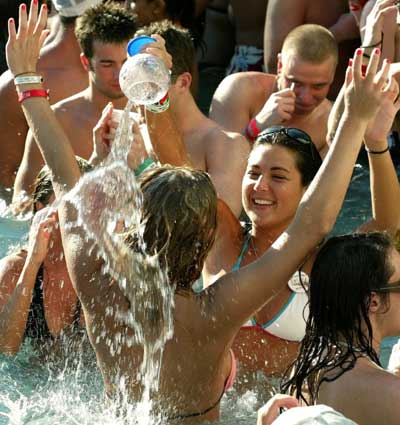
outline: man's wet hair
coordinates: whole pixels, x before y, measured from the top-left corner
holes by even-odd
[[[119,4],[111,2],[106,2],[93,7],[88,10],[76,20],[75,34],[80,45],[82,51],[89,60],[93,57],[93,45],[94,41],[99,41],[103,43],[113,43],[118,44],[126,42],[134,36],[136,29],[135,20],[131,14]]]
[[[297,27],[290,32],[285,39],[282,48],[282,55],[294,55],[304,61],[316,64],[322,63],[331,58],[334,60],[334,64],[336,65],[338,61],[338,45],[332,33],[327,29],[319,25],[313,24],[306,24]]]

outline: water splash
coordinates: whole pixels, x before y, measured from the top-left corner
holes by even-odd
[[[117,131],[110,155],[102,166],[92,172],[85,174],[76,186],[66,197],[66,201],[74,205],[77,211],[77,221],[70,226],[79,226],[84,229],[88,241],[92,243],[93,251],[103,262],[103,272],[117,283],[131,305],[127,313],[116,306],[109,306],[106,313],[114,315],[115,319],[121,321],[133,331],[130,337],[120,335],[106,336],[111,354],[119,355],[124,344],[128,346],[139,345],[143,347],[143,359],[138,375],[143,388],[141,401],[135,407],[137,411],[134,415],[138,424],[150,424],[155,418],[151,418],[152,402],[152,394],[158,390],[163,350],[166,342],[173,335],[173,323],[172,310],[174,303],[174,290],[168,283],[167,271],[160,268],[158,256],[145,256],[146,247],[143,238],[144,227],[141,223],[140,211],[142,204],[142,194],[133,172],[127,165],[127,159],[132,143],[135,143],[129,124],[129,114],[132,104],[128,103]],[[124,377],[120,377],[119,388],[119,398],[125,409],[131,410],[126,394],[128,393]],[[120,229],[134,229],[135,250],[128,246]]]

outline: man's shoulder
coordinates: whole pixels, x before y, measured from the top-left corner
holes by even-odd
[[[224,79],[220,84],[217,91],[231,92],[233,91],[242,95],[242,94],[257,93],[261,89],[265,90],[266,89],[272,88],[276,80],[276,75],[268,74],[261,72],[248,71],[250,72],[242,72],[233,74],[226,77]]]
[[[264,73],[265,72],[250,71],[245,72],[240,72],[232,74],[224,78],[223,83],[227,85],[234,85],[238,86],[242,85],[251,86],[256,86],[260,84],[268,84],[276,81],[276,75]]]
[[[16,89],[14,84],[13,77],[13,76],[9,70],[8,70],[1,74],[0,77],[0,97],[7,97],[7,103],[6,101],[7,104],[9,100],[8,96],[12,94],[15,98],[16,100],[17,96]]]
[[[6,70],[0,77],[0,109],[4,123],[6,122],[4,119],[5,116],[9,117],[13,116],[12,120],[14,123],[22,118],[23,121],[25,121],[19,102],[17,100],[17,94],[13,79],[13,76],[10,71]]]

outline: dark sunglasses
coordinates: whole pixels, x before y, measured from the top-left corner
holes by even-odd
[[[299,129],[295,128],[288,128],[281,126],[274,126],[266,129],[259,134],[258,138],[261,139],[266,136],[267,137],[276,134],[284,134],[288,138],[299,143],[309,146],[312,158],[315,159],[315,153],[316,149],[314,145],[310,136],[305,132]]]
[[[384,293],[389,292],[400,292],[400,280],[393,282],[389,282],[388,286],[376,289],[372,289],[372,291],[376,292],[380,292]]]

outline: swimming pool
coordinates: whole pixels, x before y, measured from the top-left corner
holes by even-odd
[[[0,198],[0,259],[9,254],[19,249],[27,240],[31,220],[31,216],[23,217],[13,217],[8,213],[5,201]]]
[[[25,424],[39,425],[62,424],[125,424],[124,418],[118,417],[113,406],[104,400],[102,380],[99,372],[95,365],[95,358],[86,341],[83,345],[84,349],[76,351],[67,345],[63,346],[62,353],[59,359],[45,363],[27,342],[19,354],[13,358],[0,355],[0,424],[10,424],[14,425]],[[334,233],[342,233],[351,231],[370,217],[369,173],[365,162],[360,162],[355,169],[353,179],[341,213],[334,229]],[[256,410],[269,396],[266,383],[259,380],[255,390],[239,394],[235,389],[230,391],[222,399],[220,424],[226,425],[241,424],[256,425]],[[382,354],[385,359],[390,352],[389,345],[385,344]],[[131,417],[128,423],[134,423]]]

